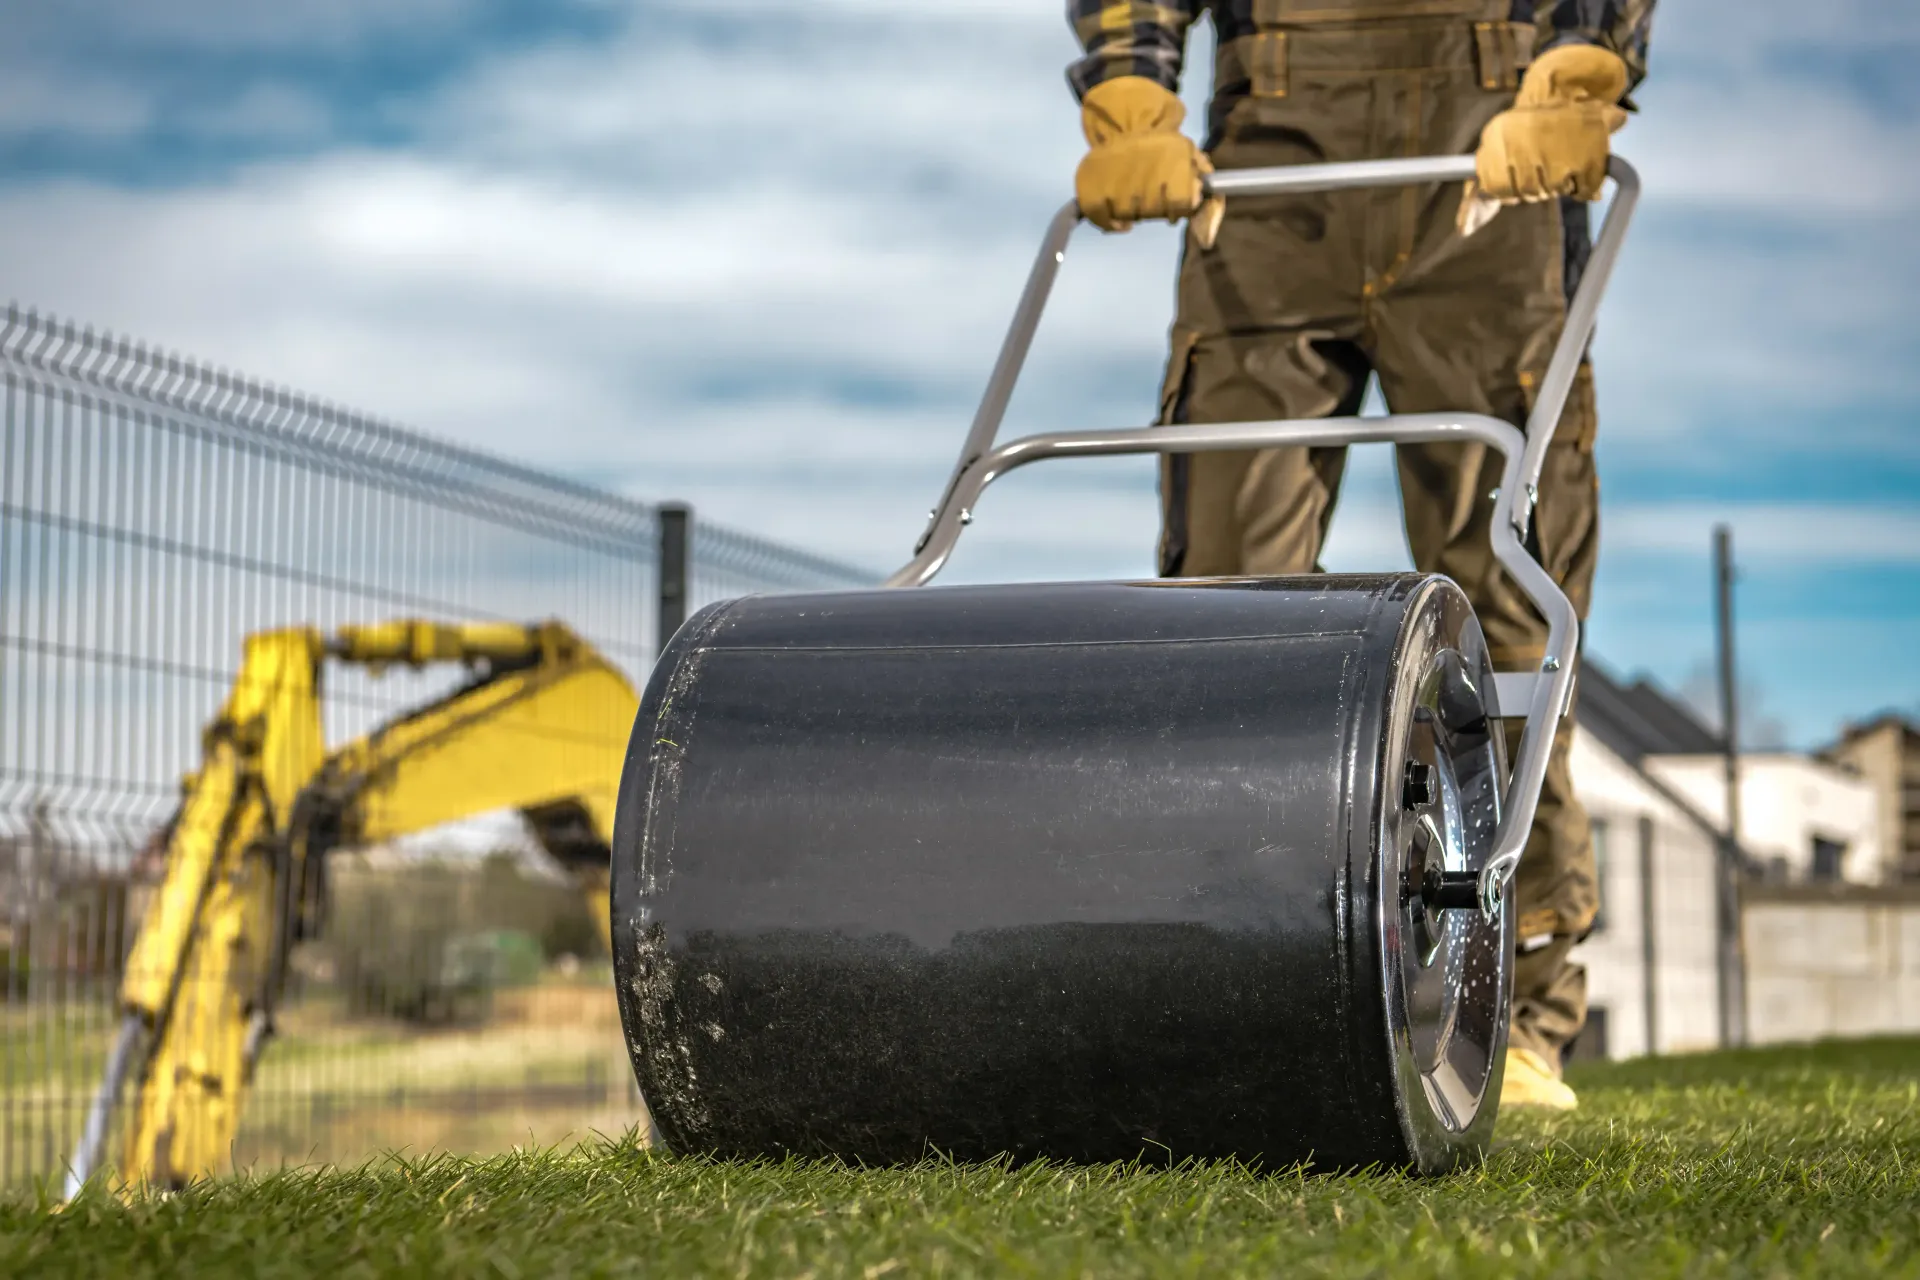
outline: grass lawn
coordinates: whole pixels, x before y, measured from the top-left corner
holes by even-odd
[[[861,1171],[828,1164],[727,1164],[646,1154],[615,1144],[483,1159],[390,1159],[350,1171],[295,1172],[222,1180],[174,1197],[122,1205],[92,1192],[56,1215],[31,1200],[0,1201],[0,1276],[267,1276],[687,1274],[800,1276],[1053,1275],[1555,1276],[1920,1275],[1920,1040],[1883,1040],[1587,1067],[1575,1075],[1583,1109],[1564,1117],[1504,1116],[1498,1149],[1480,1169],[1445,1179],[1263,1175],[1230,1164],[1180,1168],[951,1166]]]

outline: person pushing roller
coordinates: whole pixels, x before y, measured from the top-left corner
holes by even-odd
[[[1626,121],[1627,93],[1643,79],[1653,0],[1070,0],[1067,11],[1086,55],[1068,69],[1089,147],[1075,177],[1080,212],[1108,232],[1153,219],[1189,221],[1158,421],[1163,424],[1253,421],[1356,414],[1371,374],[1393,413],[1452,410],[1486,413],[1523,427],[1589,252],[1587,212],[1605,177],[1610,135]],[[1577,1098],[1561,1078],[1562,1056],[1586,1020],[1585,972],[1568,955],[1592,925],[1599,897],[1589,825],[1569,779],[1569,718],[1561,724],[1515,887],[1519,912],[1512,1021],[1503,1097],[1508,1104],[1572,1108]],[[1159,570],[1164,577],[1301,574],[1315,570],[1346,460],[1343,447],[1167,455],[1162,464]],[[1399,444],[1396,451],[1406,530],[1417,568],[1446,574],[1466,589],[1500,669],[1527,669],[1541,662],[1547,624],[1496,563],[1488,533],[1499,462],[1482,444]],[[1529,547],[1585,619],[1598,549],[1592,368],[1583,363],[1545,460]],[[1204,175],[1222,169],[1472,152],[1474,182],[1223,200],[1205,196]],[[1204,11],[1213,19],[1218,51],[1204,149],[1185,137],[1178,88],[1187,29]]]
[[[1397,0],[1400,19],[1277,9],[1226,40],[1211,158],[1181,137],[1173,84],[1190,10],[1120,7],[1089,16],[1086,105],[1092,148],[1075,198],[1051,218],[953,470],[908,561],[872,590],[727,599],[687,618],[659,655],[634,724],[611,847],[611,933],[623,1028],[656,1128],[669,1149],[742,1157],[826,1156],[869,1165],[925,1160],[1242,1161],[1253,1167],[1449,1173],[1486,1156],[1502,1099],[1570,1106],[1557,1062],[1581,1023],[1584,988],[1567,955],[1594,911],[1592,858],[1555,744],[1574,689],[1581,592],[1593,558],[1590,377],[1576,377],[1641,187],[1631,163],[1607,153],[1628,76],[1610,50],[1559,73],[1518,22],[1475,21],[1461,0]],[[998,437],[1066,248],[1087,211],[1114,228],[1149,216],[1193,219],[1161,425]],[[993,480],[1034,462],[1130,454],[1170,456],[1165,570],[1168,580],[924,587],[941,571]],[[1342,445],[1379,440],[1400,445],[1422,573],[1311,574]],[[1582,256],[1562,249],[1560,199],[1590,194],[1603,173],[1614,195]],[[1396,413],[1332,417],[1377,370]],[[1563,265],[1578,256],[1584,277],[1569,301]],[[1540,834],[1534,821],[1551,771],[1558,773]]]

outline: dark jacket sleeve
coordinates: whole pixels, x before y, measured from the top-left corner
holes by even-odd
[[[1539,31],[1537,50],[1541,52],[1561,44],[1580,43],[1597,45],[1619,55],[1628,66],[1629,93],[1646,77],[1647,52],[1655,0],[1541,0],[1535,13]]]
[[[1175,0],[1169,3],[1145,3],[1138,0],[1068,0],[1067,14],[1086,56],[1069,66],[1067,76],[1077,98],[1105,80],[1134,74],[1152,79],[1171,91],[1178,92],[1187,32],[1204,0]]]

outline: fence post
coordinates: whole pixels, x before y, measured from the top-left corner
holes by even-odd
[[[681,503],[664,503],[657,506],[659,563],[656,659],[686,619],[688,598],[688,568],[691,507]]]

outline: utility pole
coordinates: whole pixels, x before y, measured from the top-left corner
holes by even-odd
[[[1738,699],[1732,598],[1734,574],[1730,528],[1719,524],[1714,531],[1714,568],[1716,583],[1716,616],[1726,814],[1717,875],[1719,1034],[1722,1046],[1740,1045],[1745,1041],[1745,971],[1741,929],[1741,851]]]
[[[1648,1057],[1659,1053],[1658,995],[1659,982],[1655,887],[1655,826],[1652,816],[1644,814],[1639,817],[1637,847],[1638,861],[1643,984],[1642,985],[1645,1049]]]
[[[658,579],[656,659],[686,619],[688,599],[689,529],[692,508],[682,503],[663,503],[656,508],[658,524]]]

